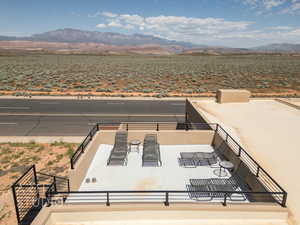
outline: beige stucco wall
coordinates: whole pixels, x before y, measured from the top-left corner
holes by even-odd
[[[77,162],[76,162],[75,167],[72,171],[70,168],[68,175],[69,173],[69,177],[71,190],[78,190],[85,175],[89,167],[98,148],[101,143],[100,132],[97,132],[93,139],[88,145],[85,150],[85,151],[81,156]]]
[[[147,122],[142,123],[136,122],[132,122],[128,123],[125,123],[121,124],[119,129],[126,129],[131,131],[134,130],[171,130],[176,130],[177,124],[177,122],[163,122],[159,123]]]
[[[216,96],[218,104],[219,103],[225,103],[242,102],[249,102],[249,98],[250,98],[251,94],[250,92],[246,90],[236,89],[220,89],[219,91],[218,89]]]
[[[212,145],[215,149],[216,148],[221,145],[221,143],[225,140],[222,139],[218,133],[215,133]]]
[[[209,123],[209,121],[205,116],[198,108],[195,104],[193,100],[191,99],[187,99],[186,102],[186,112],[187,120],[192,123]]]
[[[213,139],[214,135],[214,131],[210,130],[191,130],[187,131],[183,130],[168,130],[158,131],[141,130],[137,131],[128,131],[128,142],[137,139],[143,141],[146,134],[157,134],[159,144],[164,145],[174,145],[197,144],[212,144]],[[85,153],[81,155],[75,166],[74,170],[69,170],[69,175],[71,190],[78,190],[84,178],[96,152],[101,144],[114,144],[116,130],[104,130],[99,132],[98,131],[94,139],[90,143],[85,150]]]
[[[296,98],[297,99],[290,100],[292,99],[274,99],[279,102],[287,105],[296,109],[300,110],[300,100]]]
[[[128,131],[128,142],[133,141],[131,140],[137,139],[143,141],[146,134],[157,134],[159,144],[164,145],[174,145],[197,144],[211,144],[214,136],[214,131],[208,130],[191,130],[187,131],[183,130],[169,130],[157,131],[142,130],[134,131]],[[115,136],[116,131],[101,131],[99,135],[99,139],[101,139],[101,144],[113,144]]]
[[[70,205],[46,207],[41,211],[37,218],[33,221],[32,225],[85,224],[158,224],[185,224],[203,224],[218,225],[222,224],[227,225],[237,224],[250,225],[263,225],[267,224],[280,225],[287,225],[287,210],[270,204],[231,204],[226,207],[216,203],[203,204],[199,203],[181,203],[177,204],[171,203],[169,207],[165,207],[163,203],[151,204],[119,204],[115,203],[108,207],[104,205]]]
[[[287,206],[291,211],[290,216],[291,224],[300,224],[300,205],[299,196],[300,184],[299,179],[296,179],[299,169],[298,167],[300,155],[299,148],[299,135],[298,128],[300,125],[300,111],[294,108],[271,99],[259,100],[255,99],[247,103],[238,103],[218,104],[213,101],[206,100],[196,102],[198,109],[204,112],[209,121],[219,123],[234,139],[238,141],[245,150],[288,192]]]

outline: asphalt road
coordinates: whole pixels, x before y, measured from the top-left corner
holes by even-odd
[[[0,99],[0,136],[85,136],[93,125],[97,122],[119,122],[123,121],[132,122],[184,122],[185,105],[185,101],[133,100],[47,100],[25,99]]]

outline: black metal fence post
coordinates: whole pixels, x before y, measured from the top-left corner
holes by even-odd
[[[156,130],[157,131],[159,131],[159,123],[157,123]]]
[[[257,165],[256,177],[259,177],[260,167],[261,166]]]
[[[70,160],[71,167],[72,171],[74,169],[73,158],[73,156]]]
[[[70,183],[68,178],[67,183],[68,192],[70,192]]]
[[[39,193],[38,182],[37,178],[36,169],[35,165],[33,165],[33,169],[34,179],[36,191],[38,201],[39,199]]]
[[[16,214],[17,218],[18,224],[21,222],[20,217],[20,213],[18,207],[18,203],[16,194],[15,185],[13,185],[12,188],[13,197],[14,201]]]
[[[51,193],[48,192],[48,190],[45,194],[46,197],[47,207],[50,207],[51,205]]]
[[[166,192],[165,195],[165,206],[169,206],[169,192]]]
[[[109,193],[108,191],[106,194],[107,195],[106,198],[107,198],[106,202],[106,206],[110,206],[110,201],[109,196],[110,198]]]
[[[188,123],[185,123],[185,130],[188,131],[189,130]]]
[[[288,193],[284,192],[283,198],[281,206],[284,207],[286,207],[287,195],[287,194]]]
[[[227,193],[225,193],[224,196],[224,201],[223,204],[222,202],[223,206],[227,206]]]
[[[241,146],[239,146],[238,155],[239,158],[241,156],[241,152],[242,150]]]
[[[57,190],[56,181],[56,176],[53,177],[54,187],[54,191],[56,194]]]

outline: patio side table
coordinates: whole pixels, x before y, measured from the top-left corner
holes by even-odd
[[[141,143],[141,141],[137,140],[132,140],[130,143],[130,152],[133,152],[132,149],[133,151],[132,146],[136,147],[135,148],[135,150],[138,154],[140,152],[140,148],[139,147]]]
[[[234,164],[232,162],[228,161],[221,161],[219,164],[220,168],[219,169],[215,169],[214,172],[215,175],[219,177],[223,177],[227,176],[227,174],[226,170],[230,170],[234,168]]]

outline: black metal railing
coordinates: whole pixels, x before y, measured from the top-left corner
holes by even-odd
[[[179,124],[175,123],[155,123],[151,122],[147,123],[133,122],[128,123],[97,123],[90,133],[93,132],[93,134],[99,130],[107,128],[109,129],[113,129],[117,127],[122,129],[131,130],[154,130],[158,131],[163,130],[171,130],[175,129],[184,130],[212,130],[221,137],[235,154],[237,156],[243,161],[252,173],[253,173],[266,189],[266,192],[241,192],[248,195],[255,195],[253,194],[271,196],[276,202],[283,206],[287,205],[286,204],[287,194],[285,190],[262,168],[258,162],[254,160],[236,140],[218,124],[214,123],[183,123]],[[227,192],[222,193],[226,196],[228,196]],[[124,191],[126,192],[119,192],[122,193],[133,193]],[[105,192],[111,193],[109,190]],[[186,191],[178,191],[183,193]],[[84,152],[82,149],[81,154]],[[91,135],[89,133],[88,137]]]
[[[31,165],[28,169],[12,186],[12,190],[18,224],[26,225],[31,223],[45,203],[47,199],[46,196],[47,191],[52,184],[56,189],[52,191],[59,191],[70,192],[69,179],[37,172],[35,165]]]
[[[38,183],[40,186],[44,185],[48,190],[49,185],[51,184],[55,185],[54,186],[55,191],[70,191],[70,186],[69,179],[63,177],[51,175],[39,172],[36,172],[37,176]],[[43,193],[46,193],[45,189],[44,191],[43,189]]]
[[[14,199],[18,224],[28,224],[44,204],[50,205],[57,202],[72,202],[72,199],[77,196],[85,202],[88,201],[104,202],[108,206],[113,202],[162,202],[167,206],[171,203],[196,200],[205,202],[207,198],[217,198],[225,207],[230,199],[232,201],[266,202],[276,202],[285,208],[287,199],[287,192],[262,168],[258,162],[254,160],[238,142],[218,124],[206,124],[210,130],[214,130],[215,136],[219,136],[241,160],[255,176],[258,181],[265,187],[264,191],[249,191],[249,189],[239,189],[236,191],[214,190],[201,191],[188,189],[186,190],[138,190],[134,191],[126,190],[81,191],[74,191],[70,190],[69,180],[65,178],[37,172],[35,166],[31,166],[12,186],[12,191]],[[83,152],[85,148],[95,135],[105,124],[97,123],[89,133],[80,146],[79,150],[80,154],[77,154],[74,163]],[[243,196],[243,198],[237,200],[232,198],[233,195]],[[197,128],[204,126],[201,125],[189,124],[189,126],[193,126]]]
[[[76,163],[84,152],[87,146],[91,141],[96,133],[100,130],[110,130],[123,129],[128,131],[141,130],[151,130],[155,131],[170,130],[187,130],[185,131],[192,130],[216,130],[217,124],[215,123],[188,123],[166,122],[123,122],[121,123],[96,123],[90,131],[89,133],[83,141],[79,146],[72,156],[70,160],[71,169],[74,169]]]
[[[119,123],[120,130],[121,129],[123,129],[128,131],[141,130],[164,131],[165,130],[215,130],[217,124],[213,123],[187,123],[167,122],[125,122],[123,123]],[[102,123],[98,125],[104,127],[105,127],[106,123]],[[118,124],[114,124],[115,126]],[[111,122],[110,125],[112,125]]]
[[[118,191],[114,190],[104,190],[102,191],[82,191],[60,192],[53,192],[48,194],[53,198],[54,196],[57,201],[61,195],[61,202],[65,202],[66,200],[65,196],[68,195],[67,203],[87,203],[85,202],[93,203],[104,203],[108,206],[114,202],[118,203],[122,202],[133,203],[142,202],[157,203],[162,202],[167,206],[171,203],[193,202],[197,201],[198,202],[209,202],[213,199],[217,199],[226,207],[229,199],[233,202],[245,202],[245,199],[256,199],[255,202],[266,202],[267,197],[274,195],[283,195],[283,192],[265,192],[243,191],[229,191],[217,190],[213,191],[185,190],[150,190],[130,191],[122,190]],[[238,195],[237,199],[232,200],[234,195]],[[50,198],[48,202],[54,202]],[[271,198],[268,198],[271,203]],[[75,199],[73,202],[72,198]]]
[[[287,192],[272,178],[252,156],[242,147],[241,146],[238,142],[219,125],[217,125],[215,132],[225,141],[230,148],[235,154],[237,156],[246,164],[249,169],[263,185],[270,194],[274,199],[274,200],[284,207],[286,206],[287,194]]]
[[[110,130],[123,129],[128,131],[141,130],[163,131],[164,130],[215,130],[217,124],[215,123],[187,123],[167,122],[124,122],[120,123],[97,123],[99,130]]]
[[[97,123],[90,131],[89,133],[83,141],[79,146],[72,156],[70,160],[71,168],[71,169],[75,169],[74,168],[75,163],[79,160],[80,156],[84,153],[86,147],[91,141],[99,129],[99,124]]]

